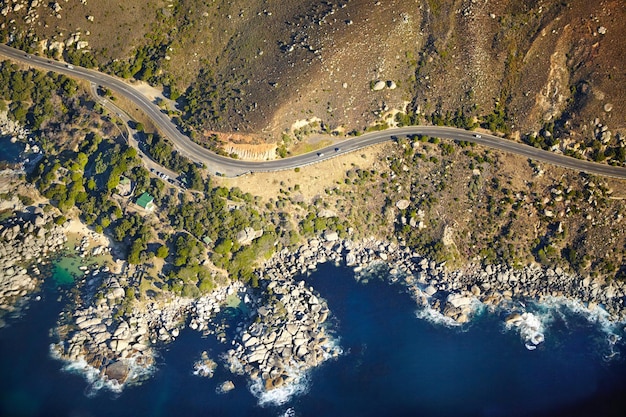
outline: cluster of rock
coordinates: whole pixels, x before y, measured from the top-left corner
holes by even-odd
[[[79,244],[76,245],[75,249],[78,253],[80,258],[84,258],[88,256],[97,256],[110,253],[112,248],[108,247],[102,246],[97,246],[90,250],[89,248],[90,244],[88,236],[83,236]]]
[[[226,393],[233,390],[235,387],[234,383],[232,381],[228,380],[229,381],[225,381],[217,387],[216,392],[221,394]]]
[[[260,380],[267,391],[297,382],[304,372],[332,357],[336,357],[340,352],[329,335],[325,331],[325,323],[329,314],[329,310],[324,300],[315,295],[312,288],[306,287],[304,281],[296,282],[291,278],[277,274],[267,275],[271,271],[267,270],[261,285],[265,286],[263,295],[255,301],[256,307],[254,319],[247,327],[239,332],[240,336],[234,342],[235,347],[229,350],[226,358],[232,372],[249,375],[253,382]]]
[[[138,382],[150,374],[154,363],[155,347],[158,343],[169,343],[177,338],[188,317],[192,316],[190,328],[207,331],[215,328],[211,320],[220,311],[220,307],[228,295],[237,291],[243,284],[237,283],[225,288],[220,288],[208,295],[195,299],[175,297],[165,300],[142,303],[133,299],[127,300],[128,295],[124,288],[128,287],[118,275],[107,273],[100,273],[101,282],[98,290],[83,306],[73,307],[61,315],[56,331],[59,341],[51,346],[54,356],[70,364],[83,364],[87,375],[97,375],[109,388],[120,390],[125,384]],[[216,365],[206,354],[194,365],[194,370],[201,376],[211,376]],[[133,309],[120,310],[126,305],[131,305]],[[88,289],[83,289],[83,293],[87,293]]]
[[[131,370],[150,368],[155,354],[150,346],[150,328],[148,320],[143,314],[133,312],[127,317],[117,317],[116,313],[127,295],[114,275],[109,275],[102,284],[100,292],[95,296],[93,305],[75,309],[70,312],[62,313],[56,332],[60,341],[51,347],[58,358],[70,362],[85,362],[87,366],[100,373],[103,379],[122,385],[130,378],[137,377],[131,374]]]
[[[199,360],[195,362],[193,367],[194,371],[193,370],[194,375],[205,377],[212,378],[215,370],[217,367],[217,363],[209,358],[207,351],[203,351]]]
[[[18,122],[11,120],[8,116],[7,111],[2,111],[0,114],[0,135],[6,136],[10,136],[12,142],[21,141],[26,141],[30,134],[30,131],[22,126]]]
[[[27,211],[18,212],[11,218],[0,224],[0,328],[4,325],[2,317],[8,313],[16,313],[27,300],[29,294],[36,290],[40,281],[37,277],[40,273],[39,267],[46,264],[49,256],[61,249],[66,241],[63,227],[55,224],[53,216],[46,213],[39,207],[33,208],[32,213]]]
[[[13,0],[13,4],[10,2],[3,2],[3,6],[0,10],[0,14],[5,17],[11,14],[16,18],[15,14],[23,14],[23,22],[29,25],[41,24],[40,19],[42,14],[61,19],[63,8],[60,1],[51,2],[40,0]],[[50,51],[54,51],[60,54],[65,48],[74,44],[78,50],[88,48],[88,41],[78,41],[79,31],[78,36],[75,34],[70,35],[66,41],[48,41],[44,47]],[[94,22],[94,15],[85,15],[86,21]],[[81,0],[81,4],[87,6],[87,0]],[[91,34],[87,30],[86,35]]]
[[[63,9],[59,2],[48,2],[41,0],[14,0],[12,6],[10,2],[4,2],[5,6],[0,10],[0,14],[6,16],[10,13],[20,12],[21,10],[25,10],[24,22],[27,24],[34,24],[40,17],[39,7],[43,9],[47,8],[49,10],[43,12],[60,19],[62,17],[60,13]],[[82,5],[86,5],[86,0],[81,0]]]
[[[612,321],[626,321],[626,311],[624,307],[625,283],[621,281],[606,283],[598,277],[594,279],[566,273],[560,268],[544,268],[537,266],[515,269],[502,265],[470,266],[463,270],[449,271],[445,268],[445,263],[438,263],[421,256],[408,247],[374,239],[365,240],[359,243],[343,240],[312,239],[295,251],[282,250],[265,265],[265,270],[288,276],[305,273],[316,268],[318,264],[331,261],[352,266],[357,274],[361,274],[374,264],[384,265],[385,276],[393,282],[401,280],[419,304],[427,305],[459,323],[468,321],[478,302],[491,306],[501,305],[516,299],[530,299],[540,301],[547,298],[560,297],[577,300],[585,304],[591,310],[600,305],[607,311]]]
[[[216,289],[207,295],[194,300],[191,304],[189,310],[190,319],[189,326],[192,329],[203,333],[204,335],[215,334],[220,342],[227,342],[222,327],[224,323],[218,323],[213,319],[221,312],[222,307],[228,296],[245,292],[244,285],[240,282],[236,281],[227,286]]]

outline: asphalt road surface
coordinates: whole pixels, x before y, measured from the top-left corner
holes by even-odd
[[[179,152],[193,161],[206,165],[211,172],[227,176],[236,176],[253,172],[264,172],[286,170],[312,164],[375,144],[387,141],[395,137],[418,134],[453,140],[473,142],[484,146],[519,155],[538,161],[592,174],[626,179],[626,168],[606,165],[585,161],[543,150],[488,134],[481,134],[451,127],[425,126],[413,126],[368,133],[313,152],[287,158],[267,161],[243,161],[220,156],[197,144],[181,132],[168,116],[154,103],[128,83],[115,77],[92,70],[32,55],[0,43],[0,55],[47,70],[58,72],[108,88],[130,100],[151,118],[162,134],[168,138]]]

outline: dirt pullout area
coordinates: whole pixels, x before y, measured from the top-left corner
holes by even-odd
[[[302,200],[308,203],[318,196],[324,194],[326,189],[344,181],[346,171],[357,166],[363,169],[368,169],[380,165],[379,159],[384,149],[390,144],[379,144],[360,151],[341,156],[309,166],[303,167],[298,170],[291,170],[269,173],[259,173],[249,174],[241,177],[228,179],[224,178],[217,180],[223,185],[229,187],[239,187],[243,192],[247,192],[260,197],[267,203],[270,199],[275,199],[286,191],[299,195]]]

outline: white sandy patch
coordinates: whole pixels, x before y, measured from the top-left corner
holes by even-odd
[[[88,237],[91,241],[89,245],[94,246],[102,245],[101,246],[109,247],[111,244],[110,239],[103,234],[97,233],[93,231],[86,225],[79,221],[75,219],[70,219],[69,223],[69,227],[67,229],[67,233],[73,233]]]

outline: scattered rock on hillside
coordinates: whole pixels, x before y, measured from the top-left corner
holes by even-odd
[[[403,199],[396,202],[396,207],[401,210],[403,210],[409,207],[410,203],[411,202],[405,199]]]

